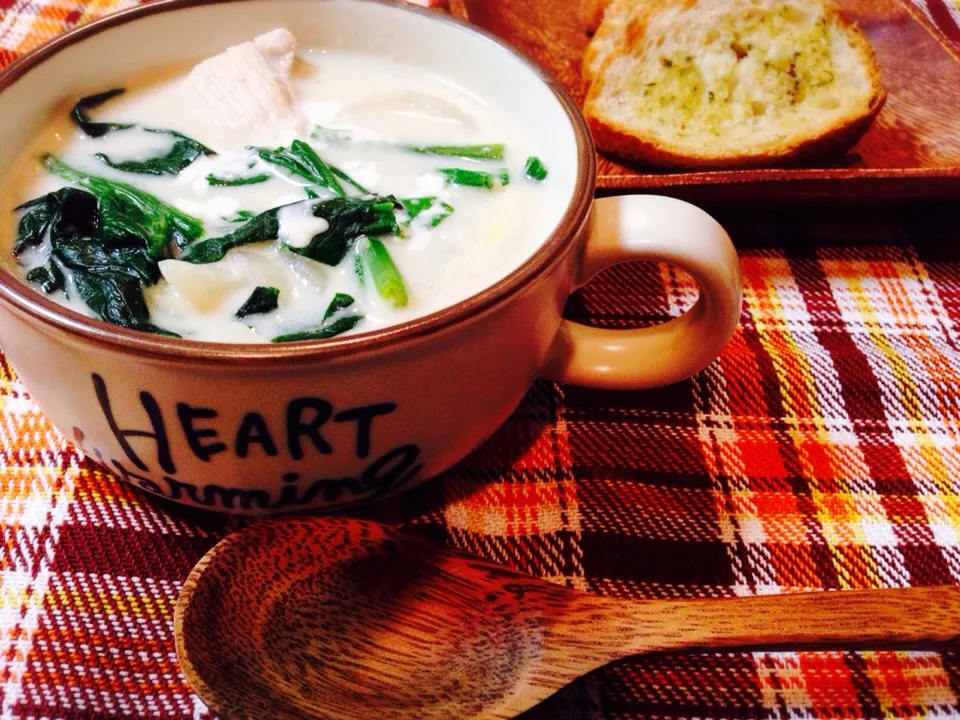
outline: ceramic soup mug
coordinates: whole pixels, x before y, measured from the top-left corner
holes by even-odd
[[[551,181],[567,200],[561,219],[524,264],[486,290],[442,311],[395,326],[324,341],[270,346],[202,343],[135,332],[87,318],[51,301],[4,270],[0,271],[0,345],[43,413],[87,454],[117,476],[146,491],[191,506],[244,514],[342,508],[396,494],[446,470],[491,435],[507,419],[538,375],[560,382],[615,389],[640,389],[672,383],[698,372],[717,357],[736,327],[742,302],[739,260],[727,234],[708,214],[684,202],[657,196],[629,196],[594,200],[595,154],[587,126],[575,103],[556,80],[484,32],[431,12],[360,0],[251,0],[220,2],[157,2],[121,12],[63,35],[10,66],[0,78],[0,168],[6,168],[63,99],[85,90],[114,87],[133,74],[179,61],[195,61],[281,25],[293,29],[302,45],[372,51],[444,73],[512,112],[549,142]],[[606,266],[636,260],[671,262],[695,278],[702,293],[688,313],[654,328],[618,331],[585,327],[561,318],[567,296]]]

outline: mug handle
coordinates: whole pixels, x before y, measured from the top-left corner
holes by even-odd
[[[627,261],[658,261],[675,265],[690,274],[700,286],[700,297],[692,308],[679,317],[648,329],[614,330],[595,328],[564,320],[541,375],[560,383],[607,389],[644,389],[671,384],[697,373],[716,359],[731,337],[739,321],[742,299],[741,263],[726,231],[708,213],[686,202],[662,196],[634,195],[596,199],[593,219],[576,288],[584,285],[603,268]]]

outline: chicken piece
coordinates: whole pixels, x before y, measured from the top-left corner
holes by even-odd
[[[297,44],[295,36],[288,30],[283,27],[258,36],[252,41],[255,47],[264,57],[278,75],[287,79],[291,77]]]
[[[287,30],[281,28],[259,36],[253,40],[239,44],[201,62],[193,68],[184,80],[182,87],[184,104],[198,119],[214,128],[245,132],[254,136],[266,129],[289,129],[299,122],[294,88],[290,80],[296,45],[295,37]]]

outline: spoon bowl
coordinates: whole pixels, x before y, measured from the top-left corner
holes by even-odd
[[[445,549],[415,536],[396,538],[391,530],[379,524],[332,519],[267,522],[227,538],[193,570],[177,606],[176,632],[181,664],[190,682],[226,716],[258,718],[365,718],[374,706],[380,718],[473,718],[508,695],[542,652],[542,636],[537,601],[528,591],[523,602],[503,589],[474,582],[477,572],[490,571],[485,560],[450,555]],[[227,697],[218,690],[230,687]]]
[[[960,633],[960,588],[924,588],[685,601],[613,601],[567,589],[373,522],[326,517],[266,521],[227,537],[202,559],[184,585],[175,613],[176,648],[185,677],[204,702],[226,718],[352,720],[357,718],[441,720],[510,718],[526,710],[576,678],[616,658],[643,652],[688,648],[817,645],[836,643],[943,641]]]

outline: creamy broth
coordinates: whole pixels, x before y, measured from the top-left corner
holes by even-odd
[[[50,258],[49,240],[14,257],[11,252],[21,214],[15,206],[71,184],[42,168],[37,157],[50,152],[73,169],[137,187],[203,222],[203,237],[159,263],[162,278],[144,290],[151,325],[190,339],[226,342],[259,342],[319,328],[329,307],[332,319],[346,315],[363,317],[345,331],[362,332],[425,315],[461,301],[505,277],[532,254],[560,219],[566,199],[549,176],[538,182],[523,170],[529,157],[538,157],[550,169],[549,148],[539,146],[534,119],[517,118],[443,75],[372,54],[298,48],[295,59],[283,47],[272,54],[215,57],[191,71],[131,82],[124,93],[88,111],[93,120],[177,131],[217,153],[198,157],[176,175],[136,174],[109,167],[97,154],[114,164],[163,156],[175,142],[170,135],[133,128],[88,138],[69,118],[70,103],[56,114],[14,166],[0,192],[0,208],[5,218],[6,263],[21,277]],[[336,193],[263,158],[249,146],[289,149],[296,138],[307,143],[325,161],[371,194],[402,199],[437,198],[390,211],[402,232],[362,235],[334,266],[299,254],[336,221],[314,215],[316,204],[336,197]],[[178,252],[189,258],[193,245],[237,231],[255,216],[279,206],[275,238],[233,248],[221,260],[199,264],[176,259]],[[379,241],[399,271],[406,302],[377,286],[372,245]],[[413,151],[408,147],[492,146],[503,144],[503,159],[476,159]],[[236,316],[257,286],[278,289],[276,310]],[[67,271],[64,290],[53,291],[52,297],[78,311],[93,316]],[[493,176],[491,189],[454,183],[441,169],[463,169]],[[283,82],[268,81],[256,93],[243,85],[263,60]],[[267,181],[241,186],[215,186],[207,177],[230,181],[266,174]],[[347,178],[337,180],[348,196],[364,196]],[[348,295],[356,302],[333,313],[330,302]],[[224,68],[240,77],[237,93],[222,75]]]

